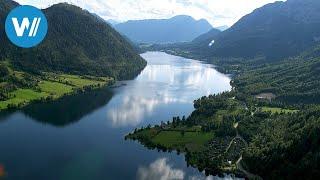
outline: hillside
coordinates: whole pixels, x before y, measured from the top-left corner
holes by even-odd
[[[212,27],[206,20],[202,19],[198,21],[189,16],[179,15],[181,16],[176,16],[170,19],[159,19],[139,20],[135,20],[129,21],[115,25],[115,29],[121,33],[125,35],[133,41],[141,43],[167,43],[186,42],[191,41],[198,36],[209,31]]]
[[[213,175],[227,173],[232,173],[248,179],[316,179],[319,175],[320,170],[319,161],[320,145],[319,147],[320,97],[319,69],[320,61],[320,46],[316,46],[295,57],[274,62],[261,64],[255,63],[258,59],[251,60],[240,65],[238,75],[234,77],[232,91],[200,98],[194,101],[194,110],[189,117],[175,117],[169,122],[138,129],[126,136],[127,139],[137,140],[148,148],[169,151],[183,152],[188,164],[198,168],[202,172]],[[258,93],[273,93],[275,98],[257,98]]]
[[[49,26],[47,37],[39,46],[29,49],[24,49],[13,47],[3,35],[5,30],[1,26],[1,43],[6,47],[5,51],[1,48],[0,60],[8,59],[14,68],[22,71],[31,72],[52,71],[83,75],[106,76],[111,76],[117,79],[125,79],[132,78],[143,69],[146,63],[136,52],[130,44],[118,33],[104,21],[86,11],[74,6],[66,4],[58,4],[43,10],[48,20]],[[1,2],[1,22],[4,23],[4,18],[10,9],[14,6],[11,1]]]
[[[274,63],[269,63],[254,67],[246,66],[250,67],[242,70],[241,76],[235,78],[234,83],[238,88],[238,91],[246,94],[255,95],[262,93],[271,93],[275,95],[275,100],[291,104],[310,103],[320,103],[320,81],[319,83],[320,75],[320,46],[316,46],[308,50],[296,57],[287,59]]]
[[[19,108],[36,101],[46,101],[55,100],[64,96],[102,87],[110,85],[116,80],[130,79],[134,77],[145,67],[146,63],[138,54],[137,50],[124,38],[103,20],[75,6],[64,4],[58,4],[44,10],[49,26],[47,37],[41,44],[36,47],[28,49],[19,48],[11,44],[6,37],[3,26],[0,27],[0,111],[10,108]],[[5,19],[10,10],[19,5],[11,0],[0,1],[0,20],[3,25]]]
[[[180,47],[182,49],[192,51],[195,53],[207,56],[224,57],[240,57],[251,58],[257,56],[264,56],[268,59],[275,60],[297,55],[300,52],[311,47],[320,41],[320,2],[313,0],[289,0],[285,2],[277,2],[269,4],[255,10],[251,13],[243,17],[231,27],[217,36],[214,34],[208,38],[216,42],[210,47],[208,47],[208,41],[204,39],[202,43],[197,43],[192,46]]]
[[[221,31],[217,29],[213,29],[215,28],[212,29],[208,32],[199,36],[196,38],[190,43],[195,44],[201,43],[199,44],[207,43],[208,46],[210,42],[215,39],[216,36],[221,33]]]

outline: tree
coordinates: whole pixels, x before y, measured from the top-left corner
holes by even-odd
[[[0,64],[0,78],[3,77],[7,76],[8,74],[9,76],[9,71],[7,67],[3,65]]]

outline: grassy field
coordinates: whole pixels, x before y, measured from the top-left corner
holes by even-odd
[[[191,132],[189,131],[200,132],[201,130],[201,126],[194,126],[190,127],[186,126],[180,126],[182,125],[175,127],[170,127],[170,130],[177,131],[183,131],[187,132],[187,131]]]
[[[199,151],[207,142],[213,138],[213,133],[192,132],[185,132],[183,135],[181,132],[177,131],[161,131],[160,133],[153,138],[152,137],[152,141],[156,144],[160,144],[168,148],[184,150],[184,147],[187,147],[189,151]]]
[[[54,82],[47,81],[43,81],[37,85],[41,88],[41,92],[45,92],[49,94],[54,98],[58,98],[66,94],[73,92],[73,87],[65,84]]]
[[[18,106],[22,106],[26,105],[32,101],[37,100],[44,98],[51,97],[52,99],[56,99],[68,94],[74,93],[77,89],[82,89],[89,86],[100,87],[108,84],[114,80],[112,78],[102,77],[83,77],[75,75],[59,74],[48,73],[44,79],[47,80],[42,80],[33,88],[28,89],[22,88],[16,90],[9,93],[10,98],[4,101],[0,101],[0,110],[7,109],[9,105],[17,107]],[[13,72],[17,78],[23,78],[23,74],[18,72]]]
[[[270,112],[274,114],[275,113],[295,113],[299,111],[297,110],[284,109],[280,108],[266,107],[261,107],[261,111],[264,112]]]
[[[105,82],[110,80],[111,79],[105,78],[101,78],[101,80],[96,79],[92,77],[89,80],[89,76],[88,78],[83,78],[79,76],[75,75],[69,75],[63,74],[65,75],[60,75],[59,78],[61,80],[64,82],[66,82],[80,88],[87,86],[96,85],[101,85],[105,83]]]
[[[127,135],[126,138],[137,140],[143,140],[148,139],[154,145],[160,145],[165,147],[168,149],[179,149],[180,151],[184,151],[186,147],[190,152],[200,151],[206,144],[208,142],[214,137],[214,133],[201,132],[201,126],[187,127],[182,126],[178,128],[170,128],[170,130],[165,130],[159,127],[156,127],[148,129],[139,130],[132,134]]]
[[[9,94],[13,97],[8,100],[0,102],[0,110],[7,109],[8,105],[16,105],[16,106],[20,104],[27,104],[31,101],[36,100],[40,100],[38,99],[44,98],[49,96],[49,94],[45,92],[37,92],[33,90],[29,89],[19,89]]]

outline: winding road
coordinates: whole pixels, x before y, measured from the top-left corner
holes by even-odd
[[[242,154],[236,162],[236,166],[239,170],[245,174],[248,179],[262,180],[263,179],[259,176],[251,173],[244,169],[241,163],[242,159]],[[246,140],[240,135],[238,131],[238,127],[240,122],[236,122],[238,123],[235,123],[233,127],[236,129],[236,135],[237,133],[236,137],[231,140],[228,147],[227,147],[225,152],[229,152],[227,151],[229,150],[231,146],[234,141],[234,140],[239,139],[244,143],[246,148],[248,147],[248,144]],[[251,112],[252,116],[255,112]]]

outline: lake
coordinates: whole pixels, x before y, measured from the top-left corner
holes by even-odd
[[[230,90],[230,78],[226,75],[217,72],[212,65],[193,60],[171,55],[161,52],[148,52],[140,55],[148,62],[147,66],[134,80],[120,82],[113,88],[106,88],[72,96],[65,97],[57,101],[46,103],[34,104],[15,112],[4,112],[0,114],[0,168],[8,179],[44,179],[48,180],[81,179],[153,179],[161,177],[165,178],[188,179],[205,179],[205,175],[193,167],[188,167],[183,155],[178,155],[174,153],[166,153],[155,150],[149,150],[136,142],[124,140],[124,136],[136,128],[150,124],[158,124],[162,121],[170,120],[174,116],[189,115],[193,110],[193,101],[203,96]]]

